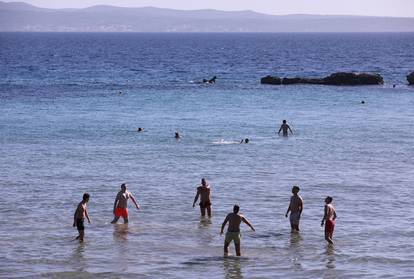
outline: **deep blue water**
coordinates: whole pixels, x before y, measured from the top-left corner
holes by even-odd
[[[414,70],[414,34],[82,34],[0,33],[0,211],[3,221],[0,226],[0,277],[31,277],[76,278],[89,276],[130,278],[270,278],[410,278],[414,274],[412,186],[414,182],[414,89],[406,85],[405,75]],[[301,85],[283,86],[265,86],[260,84],[260,77],[270,74],[282,76],[325,76],[337,71],[364,71],[381,73],[386,83],[382,86],[345,87]],[[222,239],[219,234],[221,222],[235,203],[239,203],[242,211],[257,228],[254,234],[244,227],[242,245],[244,256],[240,259],[222,257]],[[128,227],[111,225],[113,200],[122,182],[126,182],[143,207],[140,212],[130,207],[131,221]],[[77,233],[71,226],[73,212],[84,191],[91,193],[90,212],[93,223],[86,228],[86,241],[82,246],[72,240]],[[293,184],[299,184],[305,204],[301,235],[291,235],[288,222],[284,217]],[[211,222],[199,219],[198,210],[191,208],[196,186],[204,175],[212,184],[213,216]],[[319,223],[323,213],[323,200],[326,195],[333,195],[338,214],[334,248],[326,245]],[[287,119],[295,135],[286,139],[274,134],[283,119]],[[199,84],[200,79],[218,77],[215,85]],[[252,140],[248,145],[231,143],[247,137]],[[178,130],[184,137],[178,142],[172,136]],[[145,127],[145,133],[136,133],[137,127]]]

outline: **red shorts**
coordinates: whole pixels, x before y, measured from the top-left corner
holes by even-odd
[[[333,220],[327,220],[326,223],[325,229],[327,233],[332,234],[333,234],[335,225],[335,221]]]
[[[128,218],[128,209],[126,208],[116,208],[115,211],[115,213],[114,213],[117,218],[121,217],[126,218]]]

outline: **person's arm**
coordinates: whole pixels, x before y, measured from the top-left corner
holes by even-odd
[[[302,198],[300,198],[300,206],[299,213],[301,216],[304,206],[304,204]]]
[[[293,135],[293,131],[291,129],[289,125],[288,128],[291,134]]]
[[[197,201],[199,197],[200,193],[198,189],[197,188],[197,192],[193,202],[193,208],[194,208]]]
[[[221,229],[220,235],[222,235],[225,227],[227,223],[229,220],[229,216],[228,214],[222,224]]]
[[[121,193],[118,193],[115,199],[113,208],[113,212],[115,215],[115,212],[118,202],[120,194]]]
[[[324,210],[324,214],[323,218],[321,222],[321,226],[325,225],[324,224],[324,222],[327,216],[327,209],[328,211],[327,205],[325,205]]]
[[[76,220],[78,209],[78,207],[77,207],[74,214],[73,226],[74,228],[76,224]]]
[[[289,206],[286,212],[285,217],[287,218],[288,217],[288,213],[289,213],[291,209],[290,204],[289,205]]]
[[[333,215],[333,219],[334,221],[337,217],[336,210],[334,210]]]
[[[243,216],[241,217],[243,218],[241,218],[243,222],[249,226],[254,232],[255,230],[252,224]]]
[[[278,132],[279,135],[282,129],[282,126],[280,126],[280,128]]]
[[[89,224],[90,222],[91,224],[91,221],[89,217],[88,211],[86,205],[85,207],[85,216],[87,219]]]
[[[140,209],[140,207],[135,198],[131,193],[130,196],[130,197],[132,201],[135,205],[137,209]]]

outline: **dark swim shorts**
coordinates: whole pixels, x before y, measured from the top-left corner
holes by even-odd
[[[76,222],[75,223],[78,231],[84,230],[85,229],[84,224],[84,219],[76,219]]]
[[[210,206],[211,206],[211,202],[209,201],[205,202],[200,202],[199,204],[201,208],[206,208]]]

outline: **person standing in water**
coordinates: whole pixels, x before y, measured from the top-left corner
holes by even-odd
[[[291,232],[299,232],[299,223],[303,208],[303,202],[302,198],[298,195],[299,190],[301,189],[297,186],[293,186],[292,188],[292,192],[293,194],[290,200],[290,203],[286,213],[285,216],[287,218],[290,211],[290,216]]]
[[[85,193],[82,200],[78,205],[76,210],[74,214],[74,218],[73,227],[77,226],[76,227],[79,233],[79,235],[75,238],[82,242],[84,241],[84,228],[85,230],[84,223],[85,217],[88,221],[88,223],[92,223],[89,217],[87,208],[87,204],[89,201],[90,195],[87,193]]]
[[[279,135],[282,130],[283,132],[283,136],[288,136],[288,132],[289,130],[292,135],[293,135],[293,133],[289,125],[288,125],[286,120],[283,120],[283,122],[278,132]]]
[[[130,197],[137,209],[140,209],[140,207],[136,200],[132,194],[132,193],[127,190],[127,186],[124,182],[121,186],[121,191],[119,191],[114,202],[114,206],[113,210],[114,218],[111,222],[113,225],[117,222],[120,217],[123,217],[125,225],[126,224],[127,224],[129,220],[128,219],[128,215],[127,202]]]
[[[194,197],[193,208],[194,208],[197,201],[200,196],[200,202],[199,204],[200,208],[201,216],[204,217],[207,210],[208,217],[211,218],[211,189],[205,178],[201,178],[201,186],[197,186],[197,192],[195,198]]]
[[[321,227],[323,227],[325,221],[325,239],[331,244],[333,244],[333,234],[335,225],[335,221],[337,217],[336,211],[332,204],[333,198],[329,196],[325,199],[324,215],[323,218],[321,222]]]
[[[227,222],[229,223],[228,229],[225,237],[224,248],[224,254],[228,256],[228,248],[231,242],[234,241],[236,253],[237,256],[241,256],[241,250],[240,248],[241,242],[240,225],[242,221],[249,226],[254,232],[255,230],[252,225],[243,215],[239,214],[239,206],[234,204],[233,213],[228,214],[225,219],[221,227],[220,235],[222,235]]]

